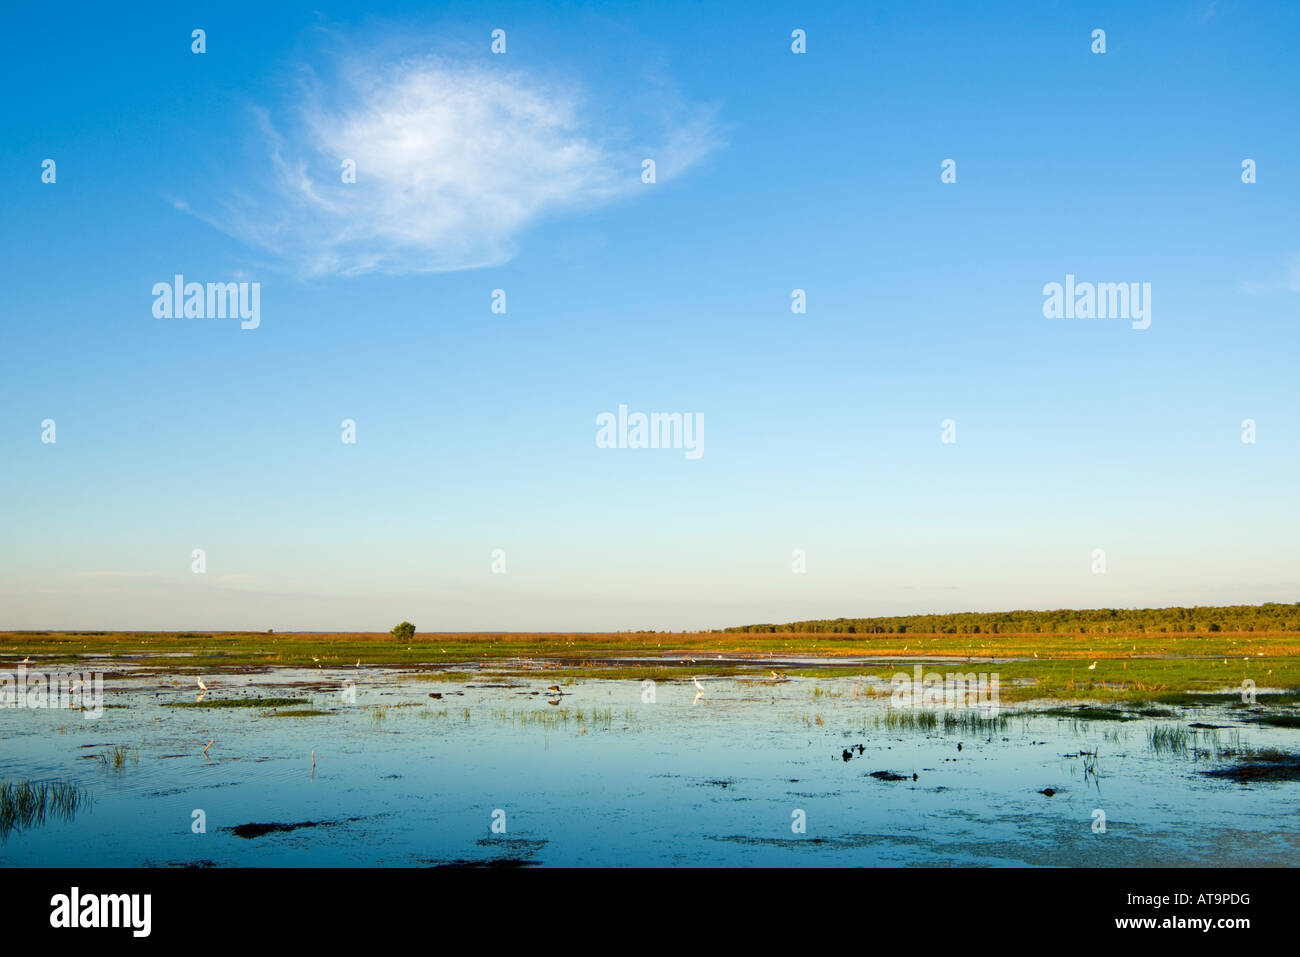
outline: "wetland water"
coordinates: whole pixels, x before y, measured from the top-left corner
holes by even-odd
[[[105,677],[103,716],[93,720],[76,711],[0,708],[0,781],[67,782],[90,794],[74,813],[0,829],[1,866],[307,866],[471,864],[594,865],[911,865],[1068,866],[1293,865],[1300,861],[1300,781],[1236,783],[1200,773],[1232,764],[1231,751],[1293,748],[1297,730],[1252,724],[1247,711],[1227,704],[1165,709],[1159,716],[1120,721],[1024,714],[1034,703],[1003,706],[997,726],[918,721],[891,707],[888,683],[844,678],[711,678],[701,663],[702,698],[689,679],[658,681],[650,704],[639,680],[561,680],[566,694],[549,704],[547,676],[440,681],[397,669],[272,670],[241,674],[206,673],[207,703],[258,697],[297,698],[296,707],[168,707],[196,701],[195,676],[112,672]],[[207,833],[193,833],[194,811],[204,813]],[[504,811],[505,834],[491,830],[497,810]],[[806,833],[791,830],[798,810],[806,816]],[[1097,809],[1105,813],[1105,833],[1093,830]],[[1224,727],[1187,731],[1192,722]]]

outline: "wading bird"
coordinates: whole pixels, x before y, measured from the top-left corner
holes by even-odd
[[[1097,666],[1097,662],[1095,661],[1086,669],[1090,671],[1094,670]]]
[[[698,678],[693,676],[692,679],[696,688],[701,692],[703,692],[704,688],[698,680]]]
[[[196,677],[197,684],[200,689],[205,692],[209,689],[200,677]]]

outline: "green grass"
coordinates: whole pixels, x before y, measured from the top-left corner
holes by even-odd
[[[976,710],[913,709],[891,709],[871,714],[870,719],[864,718],[856,730],[860,733],[882,729],[893,731],[900,730],[925,732],[941,731],[946,734],[962,734],[988,736],[1006,729],[1012,718],[1022,716],[1024,712],[1001,713],[996,715],[988,715]]]
[[[943,715],[942,725],[945,733],[958,733],[985,736],[1005,730],[1009,725],[1011,714],[986,715],[977,711],[946,711]]]
[[[939,712],[932,710],[921,710],[909,709],[905,710],[891,709],[884,713],[883,727],[892,730],[898,729],[917,730],[933,730],[937,728],[939,723]]]
[[[111,748],[105,753],[99,755],[99,759],[102,765],[119,773],[123,772],[128,764],[139,764],[139,751],[122,745],[118,745]]]
[[[1099,704],[1143,701],[1150,705],[1218,704],[1233,696],[1217,694],[1251,679],[1260,687],[1300,688],[1300,632],[1214,632],[1175,634],[877,634],[773,633],[418,634],[409,642],[396,642],[387,634],[327,634],[87,632],[0,633],[0,663],[29,654],[48,655],[51,666],[73,665],[81,655],[103,654],[106,669],[119,657],[144,674],[212,674],[249,668],[294,667],[317,673],[315,656],[327,672],[354,674],[376,668],[401,667],[426,680],[451,683],[514,678],[561,684],[583,678],[680,681],[695,675],[749,679],[756,685],[768,684],[768,656],[816,657],[818,662],[794,668],[773,665],[793,678],[877,677],[887,681],[896,673],[941,656],[957,660],[925,665],[929,671],[999,673],[1001,702],[1033,700],[1090,701]],[[172,707],[273,707],[264,700],[235,699],[168,704]],[[1300,690],[1269,696],[1271,704],[1300,702]],[[850,665],[845,656],[871,656],[882,660]],[[652,662],[629,661],[633,657],[656,657]]]

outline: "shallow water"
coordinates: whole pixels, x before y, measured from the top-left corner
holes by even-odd
[[[412,672],[282,670],[246,675],[205,675],[210,701],[251,695],[300,697],[327,716],[278,718],[259,708],[181,709],[164,703],[195,700],[193,676],[116,675],[105,678],[105,711],[95,720],[74,711],[0,709],[0,779],[67,780],[91,792],[92,802],[74,818],[9,832],[0,843],[0,864],[70,866],[203,865],[411,865],[494,862],[551,865],[1059,865],[1070,866],[1293,865],[1300,860],[1300,782],[1243,785],[1201,776],[1229,759],[1153,751],[1149,730],[1197,721],[1231,726],[1215,733],[1224,746],[1235,730],[1249,747],[1293,750],[1297,731],[1246,724],[1240,711],[1217,706],[1177,710],[1177,716],[1112,723],[1012,714],[1003,730],[980,733],[890,727],[888,686],[849,679],[710,679],[701,661],[702,698],[689,679],[657,682],[654,703],[644,703],[641,681],[575,681],[554,706],[543,692],[552,680],[485,677],[469,684],[424,680]],[[303,824],[318,826],[243,838],[230,829],[250,823]],[[99,759],[117,744],[131,750],[120,770]],[[194,810],[206,815],[206,833],[193,833]],[[355,703],[344,701],[344,680],[355,680]],[[504,812],[505,834],[491,830],[497,810]],[[1105,833],[1093,831],[1097,809],[1105,811]],[[894,771],[903,781],[873,779],[874,771]],[[806,817],[806,833],[791,830],[798,811]],[[1210,731],[1193,738],[1208,750]]]

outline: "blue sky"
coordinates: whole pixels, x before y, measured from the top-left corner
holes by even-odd
[[[384,630],[407,618],[424,630],[678,629],[806,618],[955,610],[1293,601],[1299,596],[1297,323],[1300,319],[1300,7],[1200,1],[1151,4],[786,4],[393,4],[175,5],[132,20],[104,7],[13,11],[3,39],[2,257],[8,306],[0,341],[0,628]],[[151,287],[179,273],[194,281],[260,282],[261,324],[153,317]],[[619,408],[702,415],[705,453],[596,447],[596,415]],[[1151,283],[1151,323],[1043,317],[1044,283],[1079,281]],[[340,162],[357,158],[357,183],[341,182]],[[793,289],[807,290],[807,314],[790,312]],[[492,290],[506,290],[507,314],[490,312]],[[658,163],[657,183],[641,182],[642,158]],[[192,29],[206,29],[206,53],[191,53]],[[490,52],[492,30],[506,30],[506,54]],[[940,442],[942,420],[956,420],[957,442]],[[791,52],[793,29],[807,31],[807,53]],[[344,418],[357,422],[356,444],[339,439]],[[492,573],[492,549],[506,550],[506,574]],[[1258,182],[1242,183],[1243,159],[1256,160]],[[806,574],[792,574],[792,549],[806,552]],[[947,158],[957,161],[957,183],[939,181]],[[206,551],[206,574],[191,572],[193,549]],[[41,182],[43,159],[56,160],[56,182]],[[41,442],[44,419],[56,420],[57,442]],[[1241,442],[1245,418],[1256,420],[1257,442]],[[1096,28],[1106,30],[1106,53],[1090,52]]]

